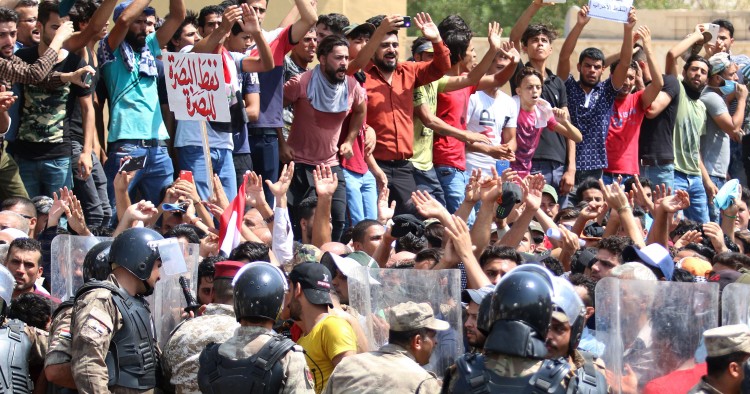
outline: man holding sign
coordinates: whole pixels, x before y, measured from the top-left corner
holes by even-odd
[[[557,76],[569,76],[565,82],[568,98],[568,107],[572,123],[583,133],[583,140],[576,147],[576,185],[588,177],[598,179],[602,177],[603,169],[607,167],[607,157],[605,147],[605,142],[614,103],[619,90],[623,87],[632,60],[633,46],[633,31],[636,21],[635,10],[631,9],[628,16],[628,21],[624,25],[624,37],[620,54],[620,62],[608,79],[602,82],[601,77],[604,64],[604,55],[599,48],[587,48],[580,53],[577,68],[581,78],[577,82],[570,73],[570,58],[581,32],[590,19],[588,6],[584,6],[578,13],[577,22],[568,35],[561,49],[558,65]]]
[[[138,172],[129,186],[129,192],[134,193],[137,188],[148,201],[160,201],[160,192],[173,182],[173,166],[167,150],[166,141],[169,137],[163,121],[158,99],[156,58],[161,57],[161,50],[180,26],[186,14],[183,0],[170,0],[169,14],[157,32],[147,34],[147,14],[143,12],[150,0],[135,0],[119,4],[114,11],[115,24],[110,33],[101,41],[98,57],[103,79],[110,94],[110,116],[108,158],[104,168],[108,181],[108,194],[111,206],[115,208],[114,178],[118,171],[121,158],[125,156],[147,156],[145,168]]]

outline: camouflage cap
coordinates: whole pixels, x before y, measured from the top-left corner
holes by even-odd
[[[750,354],[750,328],[744,324],[737,324],[735,325],[730,325],[709,329],[704,332],[704,339],[708,357],[717,357],[726,355],[737,352],[742,352]]]
[[[448,322],[435,318],[432,307],[427,303],[416,303],[409,301],[395,306],[388,310],[387,318],[390,325],[390,330],[400,332],[416,330],[422,328],[426,328],[438,331],[446,330],[450,327]]]

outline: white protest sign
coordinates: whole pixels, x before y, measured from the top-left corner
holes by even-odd
[[[215,54],[203,54],[167,52],[165,58],[165,76],[170,110],[174,112],[176,120],[189,120],[229,122],[230,118],[227,86],[225,82],[221,55]]]
[[[633,0],[589,0],[588,7],[589,5],[589,11],[588,15],[593,18],[603,19],[617,22],[626,23],[628,19],[628,16],[633,4]]]

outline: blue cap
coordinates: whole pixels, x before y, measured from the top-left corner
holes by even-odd
[[[127,0],[118,4],[115,8],[113,12],[113,21],[117,21],[122,12],[132,3],[132,0]],[[148,6],[142,11],[149,16],[155,16],[155,10],[152,6]]]

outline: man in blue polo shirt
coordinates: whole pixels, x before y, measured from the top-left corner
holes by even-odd
[[[604,66],[604,56],[601,50],[594,48],[588,48],[581,52],[577,66],[581,78],[577,82],[570,73],[570,58],[581,32],[590,19],[588,6],[584,6],[578,13],[576,25],[570,31],[562,47],[558,63],[557,75],[563,78],[568,75],[565,85],[568,97],[568,107],[572,123],[582,132],[583,140],[576,146],[576,172],[575,181],[576,185],[588,177],[600,179],[607,164],[605,142],[614,101],[625,80],[632,59],[633,43],[633,31],[636,21],[635,11],[631,9],[628,21],[624,26],[624,37],[620,55],[620,62],[610,77],[606,81],[601,81],[601,76]]]
[[[107,86],[110,117],[108,144],[108,159],[104,167],[108,182],[108,191],[111,207],[115,207],[114,179],[120,166],[120,159],[125,156],[147,156],[145,168],[136,174],[128,189],[132,195],[137,189],[145,199],[158,203],[161,191],[173,182],[173,166],[167,150],[166,141],[169,137],[163,121],[158,99],[156,58],[161,56],[161,50],[180,26],[186,15],[183,0],[170,0],[169,14],[160,28],[154,33],[147,34],[147,17],[154,15],[154,9],[148,6],[149,0],[135,0],[121,3],[114,10],[113,17],[115,24],[109,34],[102,39],[98,55],[103,80]]]

